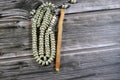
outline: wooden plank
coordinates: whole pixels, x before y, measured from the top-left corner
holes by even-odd
[[[29,0],[14,0],[16,1],[12,0],[8,0],[10,1],[1,1],[0,4],[1,8],[0,6],[0,12],[1,10],[0,15],[1,19],[0,22],[1,23],[1,21],[4,22],[2,21],[7,21],[5,22],[1,24],[0,24],[0,28],[2,25],[2,27],[5,26],[3,27],[14,26],[29,26],[30,23],[29,20],[24,23],[24,21],[21,22],[21,18],[23,20],[29,19],[30,13],[29,15],[30,10],[32,10],[35,6],[36,5],[41,4],[40,1],[36,0],[37,1]],[[66,10],[66,14],[73,13],[81,12],[92,11],[107,10],[119,9],[120,7],[120,0],[112,1],[114,0],[90,0],[92,1],[88,0],[79,0],[77,4],[73,4],[70,8]],[[59,4],[64,2],[64,0],[61,0],[60,2],[56,0],[57,1],[50,0],[48,1],[51,1],[56,4]],[[17,12],[20,13],[19,15],[16,14]],[[13,20],[16,18],[18,20]],[[6,6],[3,5],[6,4]],[[47,1],[49,0],[47,0],[45,0]],[[14,12],[15,10],[16,12]],[[26,15],[27,13],[27,17]]]
[[[81,52],[77,52],[79,54],[75,54],[73,53],[77,53],[73,51],[71,51],[70,55],[62,55],[61,64],[61,69],[59,73],[57,73],[53,70],[53,66],[44,67],[37,65],[38,64],[34,62],[34,60],[23,59],[23,60],[10,63],[9,62],[5,64],[0,64],[0,73],[1,71],[0,78],[2,80],[8,80],[12,79],[21,80],[35,80],[39,79],[44,80],[52,79],[53,80],[57,79],[62,80],[70,80],[89,79],[98,79],[107,80],[111,79],[116,80],[120,78],[119,76],[120,56],[120,47],[118,48],[109,50],[105,49],[102,51],[98,51],[94,52],[94,50],[85,54],[81,54]],[[65,52],[65,54],[69,53],[70,52]],[[111,75],[115,75],[116,76],[111,76]]]
[[[69,9],[66,10],[66,13],[75,13],[80,12],[93,11],[103,10],[116,9],[120,8],[120,5],[117,3],[120,3],[120,0],[115,1],[113,0],[108,0],[110,1],[106,0],[79,0],[79,3],[77,4],[72,5]]]
[[[110,46],[119,44],[120,31],[119,33],[120,26],[118,25],[120,25],[119,20],[120,22],[120,11],[118,10],[111,10],[109,11],[103,11],[87,13],[75,14],[66,15],[65,17],[63,33],[62,51],[65,51],[78,49],[91,48],[99,47]],[[32,55],[28,52],[31,51],[31,28],[27,27],[25,28],[14,28],[4,29],[0,29],[0,49],[1,54],[0,58],[15,57],[22,55]]]
[[[66,11],[68,13],[86,11],[90,11],[94,10],[95,12],[95,10],[110,9],[120,8],[120,3],[119,5],[120,1],[120,0],[115,0],[117,1],[111,0],[107,1],[109,0],[78,0],[78,3],[73,5],[71,8]],[[17,7],[15,8],[21,8],[26,10],[30,10],[31,9],[37,4],[37,5],[41,3],[39,2],[43,0],[33,0],[35,1],[31,0],[23,0],[25,1],[21,0],[15,0],[3,1],[4,0],[0,1],[0,7],[1,9],[5,9],[9,8],[7,9],[13,8]],[[56,0],[57,1],[52,0],[44,0],[44,2],[48,1],[54,3],[58,5],[63,4],[61,3],[68,1],[66,0],[67,1],[63,0],[58,1]]]

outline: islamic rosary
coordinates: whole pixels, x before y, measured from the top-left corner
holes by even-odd
[[[44,66],[51,64],[55,59],[55,67],[56,71],[59,71],[60,67],[60,54],[61,50],[62,34],[62,27],[64,18],[64,14],[65,14],[64,10],[69,7],[69,4],[73,4],[77,2],[76,0],[71,0],[65,3],[60,6],[56,6],[53,4],[49,2],[43,2],[42,5],[39,6],[36,10],[32,10],[31,14],[33,15],[32,20],[31,18],[32,24],[32,45],[33,55],[37,63]],[[60,15],[58,21],[57,18],[56,10],[60,9]],[[57,36],[55,32],[56,27],[55,26],[57,22],[58,23],[57,32]]]

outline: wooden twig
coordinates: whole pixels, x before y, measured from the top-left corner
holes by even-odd
[[[59,71],[60,67],[60,55],[61,49],[62,35],[62,29],[64,17],[65,12],[64,14],[64,9],[61,9],[60,12],[60,16],[58,24],[58,29],[57,42],[57,46],[56,59],[56,63],[55,67],[56,71]]]

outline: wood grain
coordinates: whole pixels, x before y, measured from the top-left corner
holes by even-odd
[[[85,78],[93,79],[93,78],[97,79],[104,78],[101,80],[117,79],[119,80],[119,75],[120,57],[120,52],[119,54],[120,48],[116,48],[109,50],[105,49],[102,51],[98,51],[94,52],[94,50],[86,54],[81,54],[81,52],[76,52],[79,54],[74,54],[75,51],[71,51],[70,55],[64,55],[62,56],[62,60],[61,65],[62,63],[61,70],[59,73],[57,73],[53,70],[53,66],[45,67],[44,67],[37,65],[37,63],[35,64],[34,60],[28,59],[28,58],[20,60],[20,61],[12,62],[8,62],[8,64],[3,64],[0,66],[2,71],[1,72],[1,76],[0,78],[4,80],[8,80],[16,78],[16,80],[31,80],[35,79],[35,80],[39,79],[44,80],[46,79],[47,80],[51,79],[56,80],[56,79],[63,80],[71,80],[84,79],[88,80]],[[70,52],[65,52],[65,54],[69,53]],[[110,76],[112,75],[116,74],[115,75],[117,76]],[[21,60],[23,62],[20,62]],[[107,76],[109,77],[104,77]],[[69,75],[68,73],[69,71]],[[63,76],[65,77],[62,77]]]
[[[119,80],[120,78],[120,8],[120,0],[78,0],[78,4],[74,4],[68,9],[67,9],[65,13],[66,13],[63,26],[63,38],[62,43],[61,64],[61,68],[60,72],[56,73],[54,70],[54,63],[49,66],[43,67],[37,64],[33,58],[32,54],[31,43],[31,28],[30,13],[29,15],[30,10],[36,7],[40,4],[42,0],[0,0],[0,80],[50,80],[48,79],[55,80]],[[44,0],[47,1],[51,1],[56,4],[60,4],[66,0]]]

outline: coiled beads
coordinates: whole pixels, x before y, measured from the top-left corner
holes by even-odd
[[[53,6],[55,5],[47,2],[45,3],[44,3],[40,6],[38,8],[35,13],[33,18],[32,19],[32,45],[33,53],[34,57],[39,64],[44,65],[48,65],[53,61],[55,57],[56,49],[55,35],[53,29],[53,28],[56,18],[54,11],[55,6]]]

